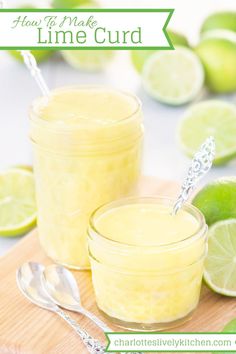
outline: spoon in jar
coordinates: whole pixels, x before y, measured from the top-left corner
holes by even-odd
[[[42,275],[44,270],[44,266],[38,263],[31,262],[23,264],[17,271],[16,276],[17,285],[25,297],[37,306],[55,313],[67,322],[76,332],[80,337],[87,349],[89,353],[94,354],[105,354],[105,347],[99,341],[95,339],[91,336],[83,329],[69,316],[58,307],[49,297],[45,291],[42,284]]]
[[[82,307],[80,296],[79,288],[77,284],[76,280],[72,273],[64,267],[59,265],[54,264],[45,268],[42,279],[43,285],[47,293],[51,300],[59,306],[68,310],[80,313],[88,318],[93,322],[104,332],[115,332],[110,328],[101,320],[92,313]],[[132,354],[142,354],[140,351]]]
[[[213,137],[208,137],[205,141],[201,146],[199,150],[195,154],[193,158],[190,166],[188,170],[186,178],[185,178],[181,187],[181,191],[175,203],[173,208],[172,215],[176,215],[176,214],[186,201],[199,180],[209,171],[212,165],[215,155],[215,142]]]

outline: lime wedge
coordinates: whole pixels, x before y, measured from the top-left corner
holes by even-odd
[[[205,263],[204,278],[205,282],[213,291],[223,295],[230,296],[236,296],[236,225],[236,219],[230,219],[215,223],[209,230],[208,253]]]
[[[0,173],[0,236],[15,236],[24,234],[32,228],[36,223],[36,214],[35,191],[34,180],[32,172],[15,168]]]
[[[180,122],[178,133],[178,139],[183,150],[188,156],[192,157],[203,141],[211,135],[215,138],[216,144],[216,154],[214,164],[222,165],[236,156],[236,107],[232,104],[218,100],[209,100],[194,105],[190,108],[189,108]]]
[[[114,52],[110,50],[64,50],[66,51],[62,51],[62,55],[68,64],[77,69],[88,71],[98,71],[104,69],[106,66],[112,59],[114,55]]]
[[[195,53],[189,49],[180,46],[175,48],[177,50],[159,52],[150,56],[144,64],[142,76],[144,89],[151,95],[150,96],[161,102],[173,105],[178,105],[186,103],[196,98],[201,90],[204,82],[204,73],[202,65]]]

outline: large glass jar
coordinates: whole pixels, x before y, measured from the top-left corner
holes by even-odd
[[[40,242],[47,255],[56,262],[66,265],[72,268],[83,269],[89,268],[89,261],[86,243],[86,233],[89,217],[92,211],[99,206],[105,203],[129,194],[133,190],[140,175],[140,169],[143,131],[141,106],[139,101],[135,96],[105,87],[96,87],[81,86],[77,87],[66,87],[52,91],[49,97],[41,97],[34,101],[30,113],[31,131],[30,135],[33,143],[34,155],[34,167],[36,182],[36,193],[38,209],[38,227]]]
[[[132,330],[163,330],[177,325],[190,318],[191,314],[198,304],[203,272],[203,263],[207,248],[206,236],[207,228],[204,218],[200,211],[187,203],[176,215],[171,215],[171,209],[175,201],[165,198],[140,198],[136,197],[116,201],[101,207],[92,215],[88,232],[89,252],[90,256],[93,282],[97,304],[102,313],[115,324]]]

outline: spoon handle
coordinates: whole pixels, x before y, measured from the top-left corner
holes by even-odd
[[[190,194],[195,187],[197,183],[210,169],[212,165],[214,159],[215,153],[215,142],[213,137],[208,137],[205,141],[201,146],[199,150],[194,156],[192,160],[186,176],[181,187],[181,191],[175,203],[173,208],[172,215],[175,215],[182,207],[188,198]]]
[[[101,320],[92,313],[87,310],[83,308],[80,308],[75,311],[85,316],[95,323],[103,332],[112,332],[114,331],[110,328]],[[133,354],[140,354],[144,354],[141,352],[133,352]],[[128,353],[125,354],[132,354],[128,352]],[[126,353],[122,353],[120,354],[124,354]]]
[[[63,311],[62,310],[58,308],[56,311],[56,313],[68,323],[76,332],[80,337],[85,345],[89,353],[94,354],[103,354],[105,353],[105,349],[106,347],[104,346],[97,340],[91,336],[83,329],[79,326],[79,324]]]
[[[112,329],[108,327],[105,323],[92,313],[89,311],[83,308],[81,308],[77,311],[80,313],[90,319],[95,324],[104,332],[112,332]]]

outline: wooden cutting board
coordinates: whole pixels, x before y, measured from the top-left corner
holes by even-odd
[[[37,231],[35,230],[25,237],[2,258],[0,260],[0,354],[86,354],[87,352],[77,335],[70,329],[66,323],[54,314],[41,309],[29,302],[19,291],[16,285],[15,278],[16,269],[23,263],[27,261],[34,261],[41,262],[46,265],[51,263],[51,260],[46,257],[39,244],[37,236]],[[217,295],[203,287],[200,304],[189,322],[175,329],[174,331],[191,331],[195,332],[206,331],[216,331],[221,330],[225,323],[236,316],[236,300],[233,298],[229,298]],[[139,193],[143,195],[165,195],[172,196],[176,194],[178,184],[171,182],[159,181],[153,178],[147,177],[140,182]],[[74,273],[77,279],[81,292],[82,302],[87,309],[100,316],[95,303],[91,280],[91,276],[89,271],[78,271]],[[88,320],[77,314],[71,313],[71,316],[75,319],[92,334],[98,338],[103,339],[102,333]],[[113,327],[113,329],[118,331],[118,328]]]

